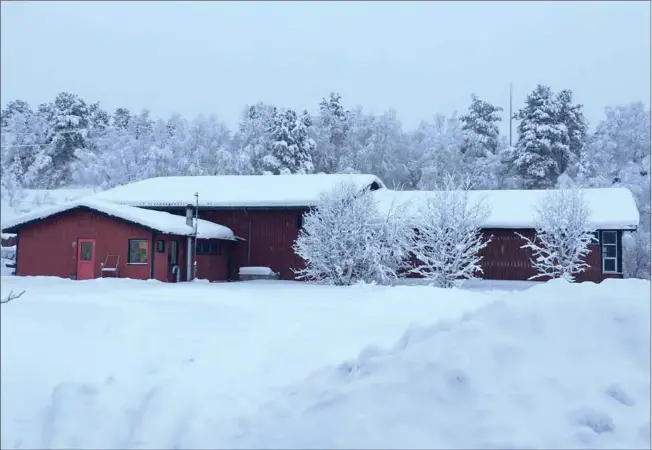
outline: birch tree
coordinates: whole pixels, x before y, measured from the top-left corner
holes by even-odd
[[[490,212],[483,199],[473,200],[469,197],[470,184],[468,180],[461,183],[455,181],[454,177],[446,176],[444,180],[419,208],[416,217],[416,232],[413,239],[412,251],[418,263],[411,271],[419,275],[441,287],[454,287],[462,280],[475,278],[478,273],[482,273],[480,262],[482,258],[480,251],[487,246],[490,240],[485,239],[481,231],[482,223]]]
[[[551,191],[543,197],[536,209],[536,234],[534,240],[517,233],[526,243],[520,248],[527,248],[533,252],[532,265],[537,272],[530,280],[545,277],[562,278],[571,282],[575,281],[575,275],[586,270],[589,266],[584,260],[590,251],[589,244],[594,241],[594,230],[589,221],[590,210],[579,188],[574,187],[569,189]]]

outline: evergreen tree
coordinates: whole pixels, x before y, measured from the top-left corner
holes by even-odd
[[[315,129],[315,138],[316,144],[313,159],[315,166],[315,172],[335,173],[340,167],[340,161],[345,150],[345,145],[348,131],[350,127],[350,113],[341,104],[341,95],[336,93],[331,93],[328,98],[323,98],[319,106],[319,113],[317,117]]]
[[[527,96],[525,107],[518,112],[514,117],[521,120],[517,128],[518,138],[513,154],[514,158],[512,162],[514,169],[522,178],[524,187],[528,189],[547,188],[553,187],[569,154],[568,135],[565,124],[559,123],[559,103],[548,86],[538,85],[534,91]]]
[[[467,114],[460,117],[464,134],[464,142],[462,146],[462,153],[485,157],[487,151],[496,155],[499,145],[499,127],[498,122],[502,121],[499,114],[504,108],[495,106],[478,98],[474,93],[471,97],[472,101]]]
[[[578,162],[582,156],[586,142],[588,127],[582,111],[583,105],[579,104],[573,104],[572,99],[572,91],[568,90],[563,90],[556,95],[558,111],[557,112],[557,122],[564,125],[566,129],[566,139],[565,143],[568,147],[567,151],[560,159],[560,166],[558,170],[561,175]]]
[[[246,159],[251,166],[253,173],[260,174],[265,171],[265,165],[263,159],[267,154],[269,147],[269,138],[268,131],[272,118],[276,115],[277,107],[259,102],[245,108],[240,121],[238,130],[233,139],[232,146],[235,152],[239,153],[242,159]]]
[[[53,104],[39,105],[39,113],[43,115],[49,125],[49,137],[47,141],[49,148],[49,155],[51,159],[51,165],[47,168],[44,181],[47,188],[54,188],[64,186],[72,181],[70,169],[75,157],[75,151],[86,148],[86,139],[89,127],[89,109],[85,101],[74,94],[63,92],[58,94]]]
[[[114,127],[121,129],[126,129],[129,124],[131,118],[131,114],[129,110],[125,108],[117,108],[113,114],[112,119],[112,123]]]
[[[312,124],[309,114],[305,111],[299,116],[291,109],[277,110],[268,126],[267,131],[269,138],[269,152],[264,158],[265,171],[274,174],[304,174],[313,172],[313,165],[311,155],[314,149],[314,142],[309,135],[310,128]]]

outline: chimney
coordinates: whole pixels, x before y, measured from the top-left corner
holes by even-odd
[[[193,225],[193,205],[189,204],[186,207],[186,223],[187,225],[192,227]]]

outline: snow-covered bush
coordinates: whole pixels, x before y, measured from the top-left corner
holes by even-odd
[[[365,282],[390,283],[397,279],[399,271],[407,261],[409,240],[409,231],[400,215],[393,211],[384,216],[379,213],[375,200],[369,190],[362,191],[352,183],[343,183],[332,191],[322,194],[316,206],[303,216],[303,226],[293,247],[295,251],[305,262],[305,268],[295,270],[299,278],[339,285],[350,285],[361,281]]]
[[[625,278],[635,278],[650,279],[651,265],[650,236],[649,231],[642,229],[638,231],[624,234],[622,243],[623,245],[623,270]]]
[[[453,176],[447,176],[439,187],[419,209],[416,222],[416,232],[413,238],[412,251],[417,261],[417,266],[410,270],[441,287],[452,287],[464,279],[474,279],[477,272],[483,272],[479,264],[482,258],[480,251],[490,242],[484,239],[480,228],[489,211],[483,201],[471,201],[469,194],[470,185],[469,181],[458,183]]]
[[[583,272],[589,267],[585,260],[586,255],[591,251],[588,246],[594,239],[594,230],[590,225],[589,220],[590,210],[579,188],[574,188],[551,191],[543,197],[536,209],[536,234],[533,240],[517,233],[526,243],[521,248],[531,249],[533,253],[532,266],[538,273],[529,279],[544,277],[561,278],[573,282],[576,274]]]

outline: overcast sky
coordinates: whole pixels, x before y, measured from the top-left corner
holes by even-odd
[[[3,2],[1,8],[1,94],[3,106],[11,99],[24,99],[33,105],[52,100],[59,91],[75,92],[88,101],[100,101],[104,108],[127,107],[135,111],[146,107],[156,116],[167,116],[176,111],[186,116],[215,112],[233,128],[245,104],[261,100],[277,105],[315,111],[321,98],[333,90],[341,93],[347,108],[359,104],[376,114],[394,106],[407,129],[434,114],[466,110],[471,93],[508,108],[510,80],[514,83],[514,104],[517,109],[537,83],[549,84],[555,90],[571,88],[593,126],[602,117],[604,106],[638,100],[650,103],[650,2],[325,2],[49,2]]]

